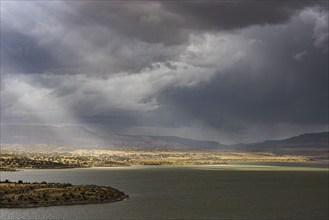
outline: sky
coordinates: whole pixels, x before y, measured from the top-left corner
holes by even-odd
[[[145,135],[170,135],[203,140],[214,140],[226,144],[284,138],[303,133],[328,131],[328,1],[271,1],[267,0],[243,1],[51,1],[21,1],[1,0],[1,124],[36,124],[61,126],[78,125],[93,130],[122,134]]]

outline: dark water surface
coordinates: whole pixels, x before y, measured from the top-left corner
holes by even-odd
[[[303,167],[295,168],[288,167],[233,165],[231,166],[152,166],[117,168],[66,169],[58,170],[26,170],[18,172],[1,172],[1,180],[8,179],[14,181],[20,180],[33,182],[37,181],[60,182],[76,184],[86,184],[109,185],[123,191],[129,195],[130,199],[115,203],[91,205],[83,205],[48,207],[25,209],[0,209],[0,219],[103,219],[317,219],[328,219],[328,168],[307,168]]]

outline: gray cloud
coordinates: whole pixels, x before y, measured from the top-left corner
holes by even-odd
[[[317,48],[319,48],[323,50],[323,52],[327,53],[328,51],[328,46],[329,30],[328,19],[329,21],[328,12],[328,5],[327,3],[326,7],[322,7],[310,8],[303,11],[300,16],[304,22],[313,25],[313,35],[314,41],[313,45]]]
[[[61,65],[57,61],[52,55],[49,51],[37,45],[37,40],[21,32],[12,29],[4,25],[1,28],[2,35],[1,42],[1,58],[2,64],[1,68],[6,72],[23,72],[27,73],[44,72],[54,68],[56,68]]]
[[[276,24],[285,22],[298,11],[308,6],[313,4],[309,1],[247,1],[243,2],[227,1],[210,1],[205,3],[198,1],[190,1],[188,2],[170,2],[164,3],[165,7],[176,12],[186,18],[187,21],[192,27],[202,29],[228,30],[233,29],[239,29],[255,25]]]
[[[116,29],[125,34],[149,43],[162,43],[167,45],[187,43],[190,31],[217,31],[232,30],[244,28],[254,25],[263,25],[284,23],[299,11],[308,6],[319,4],[323,2],[301,1],[249,1],[243,2],[217,1],[207,1],[203,2],[197,1],[149,1],[145,4],[138,2],[104,2],[93,1],[85,3],[68,2],[73,7],[78,5],[78,9],[84,19],[86,17],[104,25],[112,29]]]
[[[304,57],[308,54],[307,53],[304,49],[304,51],[299,52],[294,55],[293,58],[297,61],[301,61],[303,58]]]
[[[92,127],[96,127],[121,133],[179,135],[192,138],[222,140],[228,143],[241,142],[243,137],[250,141],[281,136],[325,128],[328,122],[328,20],[328,9],[322,5],[307,1],[233,2],[155,2],[73,2],[25,2],[20,5],[14,2],[2,3],[1,26],[2,30],[1,63],[1,123],[82,124]]]
[[[82,73],[92,75],[105,75],[128,71],[133,72],[139,71],[154,62],[165,61],[177,57],[186,45],[175,45],[168,47],[161,42],[155,43],[150,43],[141,41],[137,38],[129,33],[123,32],[110,25],[106,25],[99,21],[96,22],[82,11],[78,10],[79,2],[74,2],[69,6],[64,2],[26,2],[19,4],[16,2],[6,2],[3,6],[1,25],[2,25],[2,37],[6,46],[1,48],[1,53],[5,56],[6,71],[16,72],[20,72],[18,65],[21,65],[23,69],[27,72],[41,73],[46,72],[53,72],[57,74],[77,74]],[[95,11],[90,11],[96,15],[100,14]],[[84,2],[83,6],[88,5],[88,2]],[[124,13],[119,16],[125,18]],[[108,11],[111,16],[111,9]],[[128,26],[131,21],[127,21]],[[113,11],[117,10],[114,6]]]

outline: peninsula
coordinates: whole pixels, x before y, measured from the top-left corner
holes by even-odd
[[[32,183],[20,181],[16,182],[12,182],[8,180],[0,182],[0,208],[29,208],[51,206],[73,205],[82,204],[110,203],[120,201],[129,197],[126,194],[118,190],[108,186],[84,185],[74,185],[67,183],[50,183],[42,182],[40,183],[36,182]]]

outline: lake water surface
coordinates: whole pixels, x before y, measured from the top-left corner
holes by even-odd
[[[82,205],[47,207],[27,209],[0,209],[0,219],[83,219],[196,219],[317,219],[328,219],[328,168],[304,167],[284,167],[260,165],[249,165],[214,166],[149,166],[117,168],[97,168],[50,170],[26,170],[18,172],[1,172],[1,180],[8,179],[12,181],[22,180],[31,182],[38,181],[59,182],[63,183],[109,185],[123,191],[130,196],[130,199],[115,203],[88,205]]]

